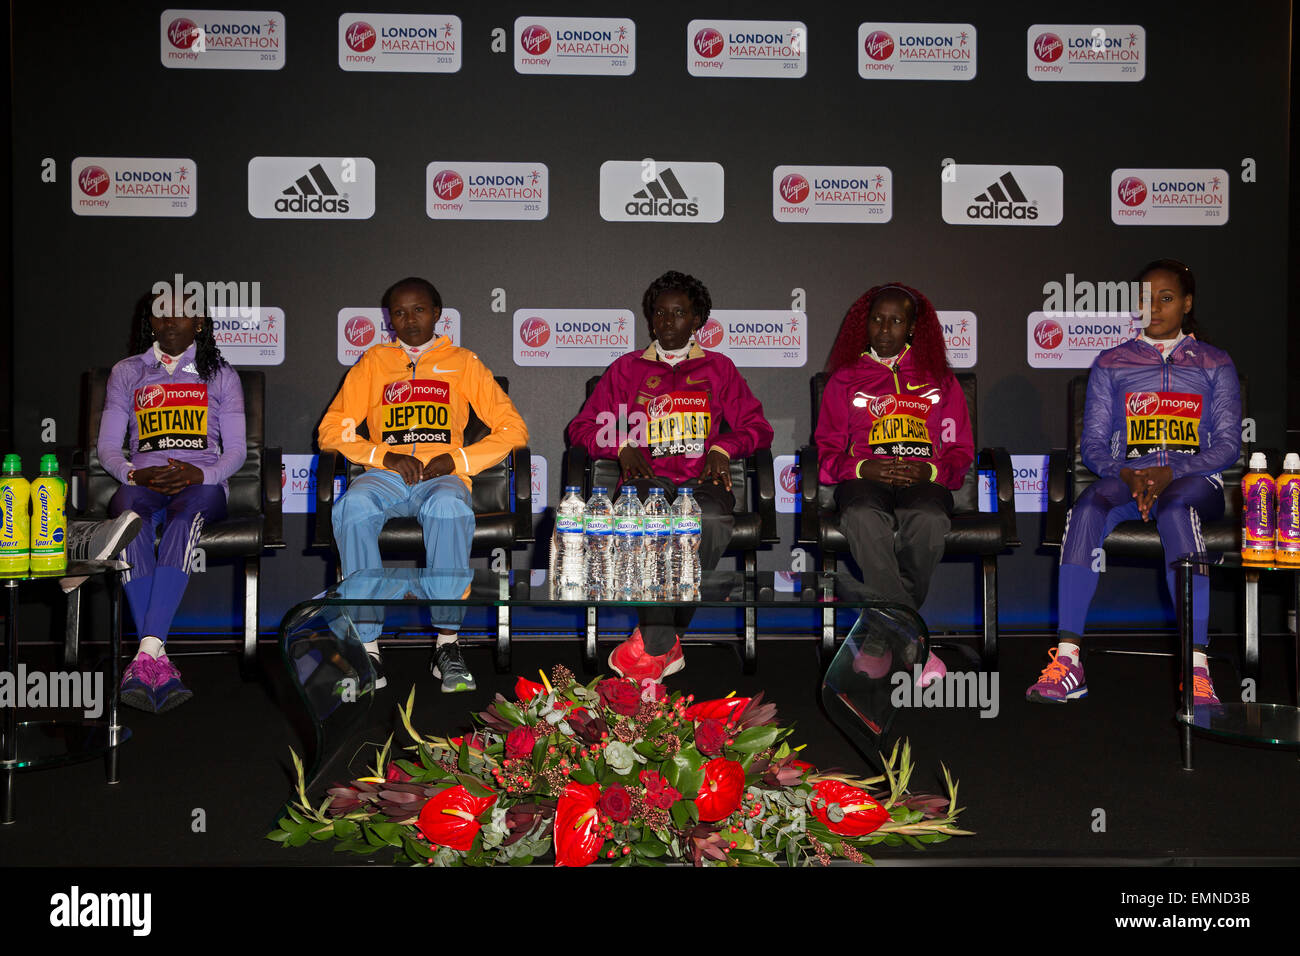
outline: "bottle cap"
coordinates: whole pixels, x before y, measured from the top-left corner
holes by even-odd
[[[9,453],[4,456],[3,464],[0,468],[4,474],[21,474],[21,461],[20,456],[15,453]]]
[[[58,474],[59,467],[56,454],[43,454],[40,459],[39,470],[43,473]]]
[[[693,489],[686,487],[679,487],[677,490],[678,494],[688,494],[693,496]]]
[[[649,488],[649,494],[653,496],[654,495],[664,495],[665,491],[663,488],[656,486]]]
[[[1253,452],[1250,458],[1249,465],[1250,470],[1259,469],[1267,469],[1267,459],[1263,452]]]
[[[1284,457],[1283,469],[1289,471],[1300,471],[1300,454],[1294,453],[1289,453]]]
[[[582,489],[578,486],[565,486],[564,491],[566,495],[571,493],[575,493],[580,494]]]
[[[592,489],[593,496],[598,495],[603,495],[607,494],[608,490],[605,486],[594,486]]]
[[[629,495],[637,495],[637,490],[634,485],[623,485],[620,490],[622,494]]]

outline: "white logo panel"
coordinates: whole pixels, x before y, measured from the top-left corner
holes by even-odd
[[[1027,29],[1027,71],[1029,78],[1036,81],[1137,82],[1144,78],[1147,50],[1145,29],[1137,25],[1088,25],[1036,24]]]
[[[76,215],[87,216],[192,217],[197,209],[197,169],[193,160],[188,158],[76,157],[71,164],[71,208]]]
[[[628,76],[636,69],[636,27],[632,20],[624,18],[588,18],[520,17],[514,23],[514,65],[517,72],[527,74],[610,76]]]
[[[430,162],[426,168],[426,214],[432,219],[497,220],[543,220],[548,215],[549,171],[542,163],[498,163],[443,161]]]
[[[976,30],[972,24],[867,22],[859,25],[857,39],[858,73],[864,79],[924,80],[944,80],[961,81],[974,79],[977,71]]]
[[[720,164],[708,162],[673,162],[648,159],[644,161],[607,161],[600,167],[600,210],[603,220],[615,222],[719,222],[724,216],[724,171]]]
[[[515,364],[521,366],[567,366],[604,368],[621,355],[634,349],[636,320],[630,310],[598,309],[520,309],[513,314],[512,350]]]
[[[160,57],[163,66],[174,69],[280,70],[285,64],[285,16],[278,11],[246,11],[166,9],[160,15]]]
[[[1063,172],[1055,166],[980,165],[956,164],[945,168],[941,182],[943,219],[948,224],[972,225],[1055,226],[1063,219]]]
[[[795,21],[722,20],[691,20],[686,29],[687,70],[692,76],[796,79],[805,76],[807,69],[807,29],[805,24]]]
[[[882,166],[817,166],[783,165],[773,169],[772,188],[772,217],[779,222],[885,223],[892,219],[893,186],[890,168]]]

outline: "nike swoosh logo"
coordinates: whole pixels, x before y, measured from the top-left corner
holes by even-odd
[[[906,384],[906,388],[909,390],[918,390],[924,388],[929,387],[928,384],[924,384],[915,386],[909,385],[911,384]]]
[[[426,370],[429,371],[445,374],[455,373],[460,370],[456,369],[448,369],[444,370],[435,365],[432,369]]]
[[[686,384],[708,384],[708,378],[702,379],[693,379],[687,376],[685,380]]]

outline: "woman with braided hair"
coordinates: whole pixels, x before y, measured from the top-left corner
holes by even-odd
[[[845,316],[825,369],[831,375],[823,396],[815,437],[819,453],[821,483],[837,484],[835,495],[842,527],[867,588],[874,598],[919,610],[926,597],[933,572],[942,557],[953,505],[951,491],[960,488],[974,456],[973,442],[965,398],[949,366],[941,328],[934,307],[921,292],[895,282],[871,288],[856,301]],[[945,673],[942,662],[932,653],[923,668],[923,684]]]
[[[151,712],[166,712],[191,697],[164,648],[173,617],[186,588],[193,551],[205,522],[222,520],[227,514],[227,480],[242,466],[247,451],[243,393],[238,375],[220,355],[209,318],[186,316],[167,294],[144,297],[137,310],[139,352],[115,364],[109,377],[97,445],[98,455],[107,472],[122,483],[108,505],[113,519],[131,510],[141,517],[146,530],[129,543],[123,557],[131,566],[123,585],[140,639],[139,652],[123,674],[121,702]],[[155,555],[155,528],[163,532]]]

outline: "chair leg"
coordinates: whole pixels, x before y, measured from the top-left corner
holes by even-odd
[[[508,673],[511,665],[510,607],[508,602],[511,595],[509,580],[509,573],[500,579],[499,596],[503,602],[498,606],[497,638],[495,650],[495,665],[498,673]]]
[[[243,564],[245,584],[244,623],[244,637],[241,664],[241,671],[246,679],[251,679],[256,669],[260,603],[259,586],[260,556],[245,557]]]
[[[1260,572],[1248,569],[1245,573],[1245,617],[1243,633],[1244,648],[1242,662],[1242,676],[1258,683],[1259,671],[1259,633],[1258,592]]]
[[[583,658],[584,656],[584,665],[588,673],[595,672],[597,665],[598,648],[597,641],[597,606],[587,606],[586,613],[586,625]]]
[[[77,669],[79,657],[79,632],[81,605],[81,586],[77,588],[67,595],[67,608],[65,634],[64,661],[64,667],[71,669]]]
[[[996,669],[998,660],[998,593],[997,560],[996,555],[984,555],[982,559],[983,567],[983,636],[982,659],[984,670],[989,671]]]
[[[827,666],[834,659],[836,639],[835,608],[832,602],[834,594],[834,576],[836,572],[837,564],[834,554],[822,549],[821,572],[823,592],[822,596],[823,604],[822,633],[820,648],[821,666]]]
[[[756,609],[751,605],[744,609],[744,640],[742,656],[742,669],[744,674],[753,674],[756,670],[756,655],[757,651],[756,630]],[[745,594],[746,598],[752,598],[756,589],[757,562],[756,551],[744,551]]]

